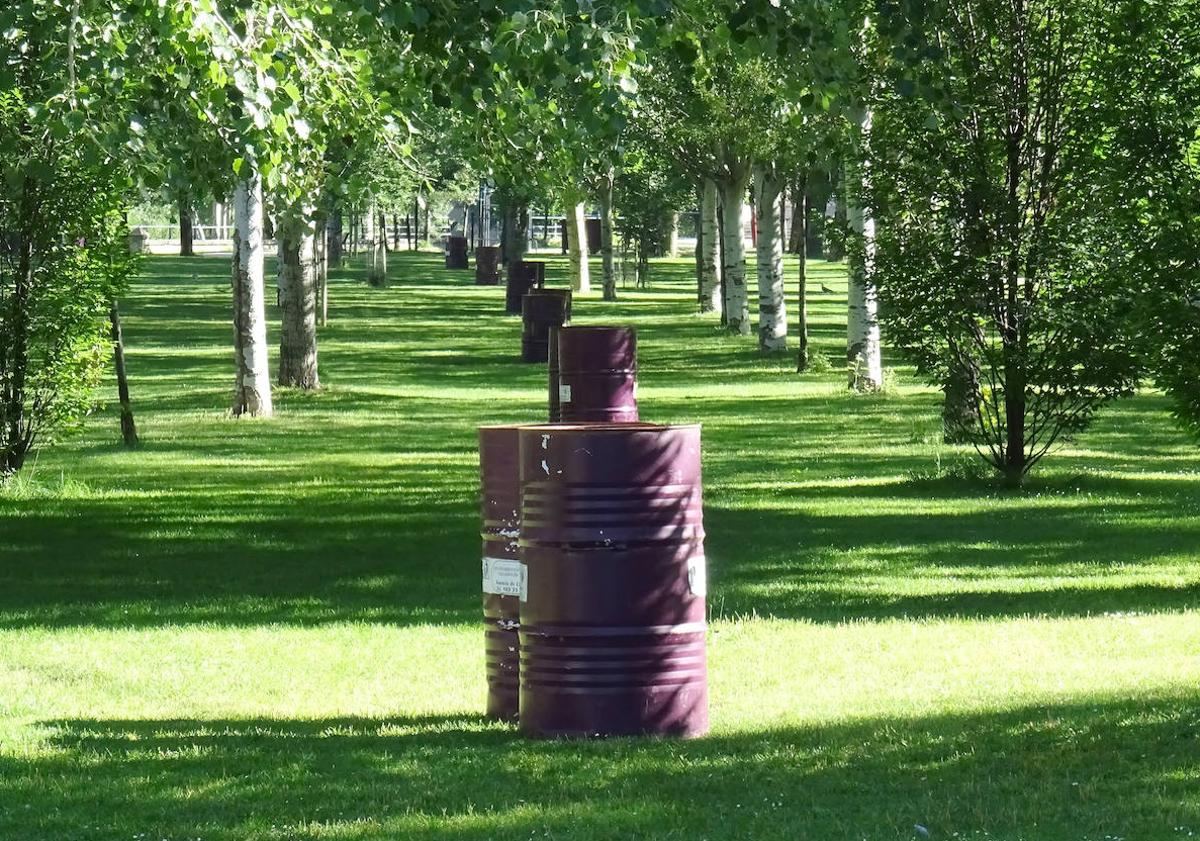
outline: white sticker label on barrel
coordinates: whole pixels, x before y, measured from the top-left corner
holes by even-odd
[[[571,386],[568,384],[559,384],[559,395],[560,403],[567,403],[571,402]]]
[[[692,594],[702,598],[706,597],[707,585],[706,564],[706,560],[704,556],[698,556],[689,560],[687,571],[689,589]]]
[[[518,596],[522,593],[523,566],[519,561],[512,559],[507,559],[483,557],[483,592],[487,594],[507,596]]]
[[[528,566],[520,562],[519,567],[519,601],[523,603],[528,601]]]

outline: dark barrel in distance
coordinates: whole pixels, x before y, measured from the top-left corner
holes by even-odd
[[[633,422],[639,420],[637,401],[637,339],[635,329],[628,327],[594,326],[572,326],[558,330],[559,397],[561,420],[565,422]]]
[[[476,258],[475,281],[476,285],[500,285],[500,250],[498,246],[477,246],[476,251]]]
[[[520,314],[522,310],[522,299],[526,293],[543,285],[545,273],[545,262],[519,260],[508,263],[506,287],[506,314]]]
[[[468,242],[466,237],[460,236],[450,236],[446,238],[445,261],[445,269],[469,269],[468,252]]]
[[[634,424],[529,425],[519,430],[522,495],[520,549],[526,579],[520,605],[520,727],[526,734],[542,737],[651,734],[695,737],[708,729],[704,557],[699,427]]]
[[[485,667],[487,686],[487,717],[515,721],[518,711],[519,677],[518,645],[519,603],[522,568],[519,559],[518,539],[520,523],[519,449],[518,426],[488,426],[479,428],[479,449],[481,486],[483,597],[485,640]]]
[[[567,289],[535,289],[526,293],[522,300],[523,331],[522,336],[522,361],[533,363],[548,361],[550,336],[553,329],[560,327],[570,319],[571,291]]]

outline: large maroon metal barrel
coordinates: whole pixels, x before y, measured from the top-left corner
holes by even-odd
[[[562,328],[558,333],[559,390],[562,422],[633,422],[639,419],[636,397],[637,387],[637,348],[636,331],[629,327],[580,326]]]
[[[640,424],[546,425],[522,427],[519,434],[522,490],[520,551],[525,573],[520,609],[520,727],[526,734],[543,737],[648,734],[690,736],[703,734],[708,728],[704,561],[699,427]]]
[[[520,314],[522,310],[522,300],[525,294],[531,290],[541,287],[544,282],[545,270],[545,262],[536,261],[514,260],[508,264],[506,287],[506,314]]]
[[[468,242],[466,237],[458,236],[449,236],[446,241],[445,258],[445,269],[465,269],[469,268],[468,253]]]
[[[567,289],[533,289],[526,293],[522,300],[523,331],[522,338],[522,359],[526,362],[547,362],[549,353],[549,338],[552,329],[563,325],[570,317],[571,291]]]
[[[476,285],[497,285],[501,282],[499,268],[500,262],[500,249],[496,246],[476,246],[476,260],[475,281]]]
[[[520,523],[519,447],[518,426],[488,426],[479,428],[479,447],[481,486],[483,595],[486,677],[488,690],[486,712],[488,717],[505,720],[515,720],[518,712],[519,675],[518,647],[519,599],[522,568],[519,559],[518,539]]]

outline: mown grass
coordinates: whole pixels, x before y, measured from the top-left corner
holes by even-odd
[[[231,420],[227,266],[220,258],[154,259],[124,305],[130,369],[143,447],[124,451],[111,408],[90,419],[82,433],[41,454],[30,475],[0,491],[0,838],[24,839],[773,838],[1177,839],[1200,832],[1200,460],[1154,393],[1112,407],[1017,494],[971,476],[971,455],[940,443],[937,396],[898,361],[895,392],[865,399],[847,394],[840,371],[796,376],[791,358],[760,358],[752,341],[722,335],[712,318],[693,314],[687,260],[657,263],[651,290],[624,290],[619,304],[577,300],[576,323],[632,322],[640,329],[643,415],[650,420],[704,423],[713,735],[696,741],[531,742],[483,719],[474,431],[477,424],[542,419],[545,369],[518,362],[520,324],[502,315],[502,289],[473,287],[469,274],[442,271],[436,257],[394,256],[390,287],[369,289],[348,269],[334,278],[331,325],[321,331],[321,393],[279,392],[273,421]],[[844,346],[844,278],[839,265],[814,266],[813,329],[817,349],[837,360]]]

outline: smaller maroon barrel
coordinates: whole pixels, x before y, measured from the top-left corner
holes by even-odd
[[[519,443],[518,426],[485,426],[478,429],[481,485],[483,601],[485,635],[485,666],[488,691],[486,713],[490,719],[515,720],[518,713],[519,685],[519,599],[522,570],[518,542],[520,524]]]
[[[500,249],[496,246],[477,246],[476,251],[476,260],[475,281],[476,285],[500,285]]]
[[[445,260],[445,269],[469,269],[468,252],[468,241],[466,237],[458,236],[449,236],[446,241]]]
[[[635,329],[628,327],[594,326],[563,327],[558,333],[559,396],[561,420],[565,422],[598,422],[625,423],[638,421],[637,392],[637,341]]]
[[[522,300],[523,330],[522,339],[522,358],[526,363],[548,362],[550,334],[552,330],[561,326],[570,319],[571,291],[567,289],[534,289],[525,294]]]
[[[706,592],[699,427],[628,424],[548,424],[520,428],[521,519],[520,554],[524,569],[520,600],[520,727],[525,734],[541,737],[634,735],[695,736],[707,731]]]
[[[506,314],[521,314],[523,297],[531,290],[541,287],[544,282],[545,262],[516,260],[508,264],[506,291]]]

